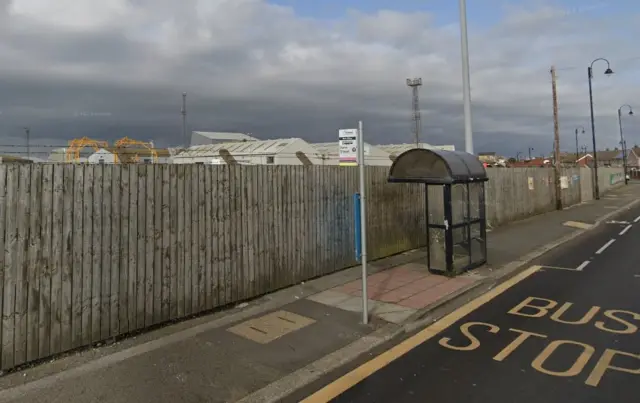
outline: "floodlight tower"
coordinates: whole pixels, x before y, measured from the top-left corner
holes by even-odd
[[[422,78],[410,78],[406,80],[407,86],[411,87],[412,93],[412,104],[413,114],[412,119],[414,123],[414,132],[416,147],[419,147],[420,142],[421,120],[419,101],[419,89],[422,85]]]

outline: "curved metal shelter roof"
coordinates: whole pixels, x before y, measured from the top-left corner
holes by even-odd
[[[433,184],[444,184],[465,183],[481,181],[487,181],[488,179],[484,166],[475,155],[460,151],[453,151],[415,148],[407,151],[399,155],[390,168],[388,182],[407,182]]]

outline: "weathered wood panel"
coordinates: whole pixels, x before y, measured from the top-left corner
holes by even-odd
[[[174,319],[228,305],[354,265],[353,194],[358,191],[358,169],[349,167],[267,166],[141,165],[94,166],[41,164],[25,165],[0,164],[0,345],[0,366],[4,371],[17,365]],[[425,189],[423,185],[388,184],[386,167],[367,167],[368,258],[376,259],[425,245]],[[553,170],[545,169],[489,170],[490,181],[487,185],[487,215],[493,226],[554,209]],[[429,190],[429,220],[442,220],[442,190],[435,186]],[[573,180],[562,196],[565,203],[580,202],[583,184]],[[610,187],[619,173],[611,168],[605,185]],[[467,190],[457,189],[462,198]],[[566,170],[568,176],[579,171]],[[464,214],[460,205],[456,214]],[[534,189],[528,188],[531,177]]]

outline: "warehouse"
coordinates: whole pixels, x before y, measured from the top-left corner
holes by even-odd
[[[408,144],[397,144],[377,145],[378,148],[388,153],[391,159],[394,160],[399,155],[411,149],[419,148],[428,149],[436,149],[450,151],[455,151],[455,145],[433,145],[426,143],[419,143],[417,147],[415,143],[410,143]]]
[[[326,143],[316,143],[310,144],[316,149],[322,165],[339,165],[339,142],[328,142]],[[392,162],[389,153],[381,149],[378,146],[374,146],[364,142],[365,164],[371,166],[390,166]]]
[[[173,157],[173,163],[182,164],[200,163],[207,164],[217,164],[264,165],[316,165],[321,164],[321,159],[317,155],[317,151],[304,140],[297,138],[290,139],[260,140],[241,142],[234,142],[193,146]]]

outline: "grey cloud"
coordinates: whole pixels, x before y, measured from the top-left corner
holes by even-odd
[[[298,136],[314,141],[335,140],[337,129],[364,120],[370,142],[410,142],[410,94],[404,83],[408,76],[422,76],[424,83],[421,93],[425,139],[430,142],[463,145],[459,39],[451,27],[436,27],[428,14],[385,12],[370,15],[354,12],[334,24],[298,18],[290,9],[272,6],[260,0],[153,0],[130,1],[128,14],[80,31],[63,26],[65,21],[46,22],[13,15],[3,17],[22,24],[4,24],[0,54],[13,62],[0,65],[0,136],[19,139],[23,125],[32,125],[34,139],[54,139],[61,144],[73,137],[84,135],[111,140],[125,135],[154,140],[166,146],[180,142],[180,93],[187,90],[190,129],[250,131],[263,138]],[[588,111],[585,70],[589,60],[604,55],[611,60],[618,74],[612,79],[594,81],[599,142],[615,146],[617,135],[616,105],[633,101],[638,84],[625,81],[638,64],[628,57],[628,43],[638,29],[621,37],[612,26],[633,16],[594,19],[589,15],[548,8],[523,12],[488,30],[471,30],[472,92],[476,149],[513,153],[529,147],[550,151],[552,132],[549,67],[553,62],[560,68],[560,100],[562,143],[569,151],[574,148],[573,130],[576,125],[588,126]],[[629,137],[640,126],[628,122]],[[581,35],[588,20],[592,29]]]

